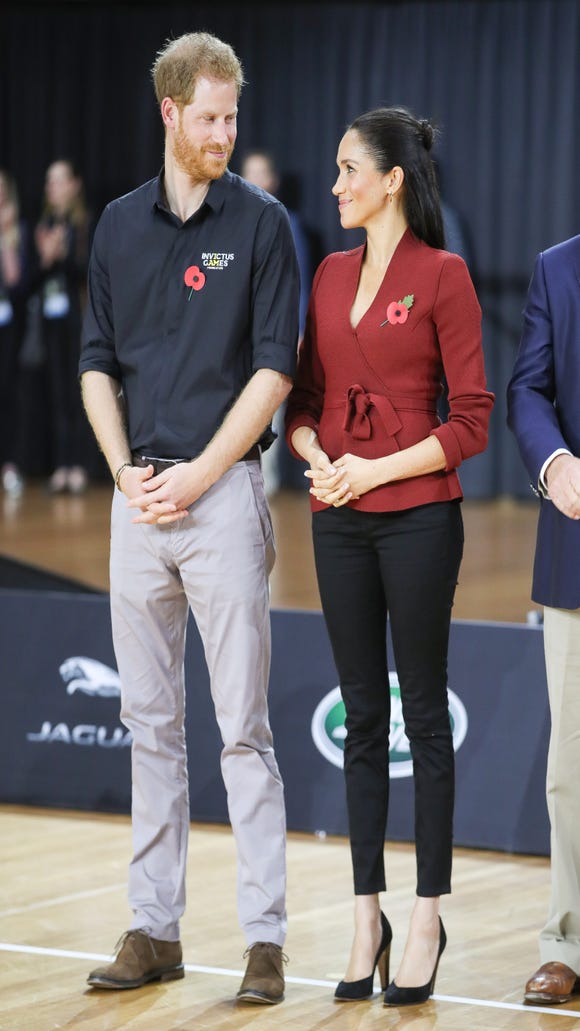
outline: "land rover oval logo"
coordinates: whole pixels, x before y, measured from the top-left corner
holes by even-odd
[[[344,743],[346,735],[345,724],[345,709],[339,687],[336,687],[323,698],[314,712],[311,725],[311,732],[316,747],[327,760],[339,767],[343,766]],[[405,733],[398,678],[396,673],[390,671],[389,678],[391,701],[391,716],[389,742],[390,778],[412,776],[412,761],[408,740]],[[450,718],[455,752],[459,749],[466,736],[468,724],[467,714],[463,703],[453,691],[448,690]]]

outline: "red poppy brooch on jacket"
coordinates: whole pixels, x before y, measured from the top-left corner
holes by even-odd
[[[190,300],[194,290],[198,291],[202,289],[205,283],[206,278],[204,273],[195,264],[186,269],[184,276],[184,283],[191,288],[190,289],[188,300]]]
[[[382,327],[387,324],[402,324],[407,321],[409,310],[412,306],[414,302],[414,294],[410,294],[405,296],[402,300],[397,302],[393,301],[387,306],[387,318],[379,325]]]

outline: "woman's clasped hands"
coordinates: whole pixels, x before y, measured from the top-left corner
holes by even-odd
[[[337,507],[347,504],[351,499],[356,499],[378,485],[376,477],[376,462],[371,459],[366,459],[347,453],[332,463],[323,451],[318,451],[311,461],[311,468],[304,473],[311,481],[310,493],[323,503]]]

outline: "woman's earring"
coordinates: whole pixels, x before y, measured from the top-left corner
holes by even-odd
[[[391,203],[392,205],[393,199],[393,192],[390,192],[389,195],[389,203]]]

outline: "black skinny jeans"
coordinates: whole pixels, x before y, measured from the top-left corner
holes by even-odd
[[[463,548],[463,524],[459,501],[428,504],[400,512],[370,513],[343,507],[331,508],[313,514],[314,549],[320,593],[346,711],[346,730],[344,766],[355,894],[373,894],[386,889],[383,855],[389,797],[388,750],[390,699],[386,645],[386,618],[388,613],[406,731],[413,760],[415,799],[415,840],[417,863],[417,895],[431,897],[450,892],[454,794],[454,757],[447,696],[447,651],[452,605]]]

